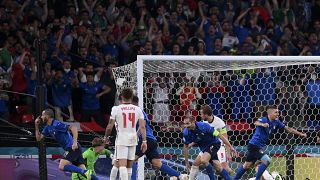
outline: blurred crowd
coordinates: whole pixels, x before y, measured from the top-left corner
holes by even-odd
[[[163,130],[179,129],[183,117],[187,115],[191,115],[201,120],[200,113],[200,106],[207,103],[213,110],[213,114],[227,121],[234,122],[242,122],[251,123],[264,115],[266,106],[270,104],[274,104],[278,105],[280,112],[280,119],[291,126],[302,127],[307,126],[316,128],[320,128],[320,118],[319,114],[320,102],[320,66],[316,64],[304,64],[306,65],[283,66],[271,68],[260,68],[244,70],[235,70],[210,72],[192,73],[151,73],[146,75],[145,80],[146,80],[145,89],[146,99],[145,108],[150,117],[153,121],[164,125]]]
[[[0,88],[31,95],[35,94],[37,71],[43,71],[42,80],[46,83],[47,103],[55,107],[56,117],[71,121],[86,121],[93,117],[100,126],[105,127],[105,115],[109,114],[115,100],[116,88],[111,68],[131,63],[136,60],[136,55],[319,55],[320,21],[320,0],[206,0],[202,1],[190,0],[2,0],[0,4]],[[26,105],[32,103],[30,96],[11,94],[1,91],[0,96],[0,117],[6,119],[17,110],[17,106]],[[37,67],[35,62],[37,38],[41,40],[41,67]],[[175,85],[177,92],[172,93],[177,96],[181,96],[186,93],[184,89],[193,83],[187,83],[182,87]],[[252,106],[239,104],[243,101],[232,99],[234,106],[250,107],[246,111],[251,111]],[[232,80],[227,82],[216,90],[223,93],[226,87],[231,87]],[[181,100],[178,104],[185,108],[193,101],[187,100]],[[194,98],[203,99],[203,92],[194,90]],[[209,86],[209,82],[196,85],[198,86]],[[162,108],[160,103],[154,107]],[[157,99],[164,102],[168,99]],[[283,73],[290,70],[284,68]],[[62,117],[63,113],[68,116]]]

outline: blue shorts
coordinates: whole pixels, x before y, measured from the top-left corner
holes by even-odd
[[[261,159],[265,154],[262,148],[259,147],[251,144],[248,144],[248,148],[247,146],[248,151],[246,157],[246,161],[249,162],[255,163],[256,161]]]
[[[155,139],[147,138],[147,150],[144,154],[141,150],[141,146],[142,142],[140,139],[137,146],[136,147],[136,156],[141,157],[144,155],[146,155],[147,158],[151,163],[152,159],[160,159],[160,156],[158,150],[157,151],[158,146],[157,141],[153,140]]]
[[[217,152],[219,151],[221,144],[219,143],[215,143],[217,144],[214,144],[209,147],[202,152],[204,153],[206,152],[209,153],[211,156],[210,162],[214,160],[219,160],[218,157]]]
[[[82,149],[80,144],[78,142],[78,147],[77,149],[73,151],[72,148],[67,149],[65,152],[63,159],[70,161],[73,165],[80,166],[78,165],[84,164],[84,160],[82,154]]]

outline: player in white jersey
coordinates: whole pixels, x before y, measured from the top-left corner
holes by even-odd
[[[217,130],[227,139],[228,139],[227,130],[225,122],[220,118],[218,117],[213,115],[213,112],[210,106],[208,105],[203,105],[201,108],[200,112],[202,120],[203,120],[208,123]],[[218,158],[223,168],[226,169],[229,174],[231,174],[231,175],[235,173],[229,166],[229,162],[231,159],[230,150],[225,148],[229,148],[226,146],[221,142],[221,146],[217,154],[218,154]]]
[[[209,124],[217,130],[221,134],[227,139],[228,139],[226,125],[222,119],[216,116],[214,116],[211,107],[207,105],[203,105],[200,111],[202,120],[207,123]],[[234,172],[229,166],[229,165],[228,161],[231,160],[230,149],[221,142],[221,146],[218,152],[217,151],[218,158],[222,166],[230,175],[234,174]],[[199,171],[199,167],[201,164],[201,158],[202,152],[200,152],[196,159],[193,162],[190,173],[189,177],[190,179],[194,179]],[[210,168],[212,166],[205,164],[206,168]],[[194,145],[195,144],[191,144],[190,146],[189,144],[189,148]],[[211,180],[213,178],[208,174]]]
[[[132,164],[135,157],[135,153],[137,142],[137,137],[136,126],[139,121],[139,129],[142,135],[143,140],[142,142],[141,149],[144,153],[147,149],[146,133],[144,117],[142,111],[139,107],[132,104],[133,90],[129,88],[125,88],[121,93],[122,104],[118,106],[113,106],[109,123],[106,129],[105,136],[107,142],[110,134],[116,121],[117,136],[115,144],[115,156],[118,161],[119,167],[120,176],[121,180],[126,180],[131,179],[132,169]]]

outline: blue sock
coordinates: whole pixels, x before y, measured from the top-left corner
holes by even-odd
[[[243,167],[243,165],[241,165],[237,171],[236,176],[235,174],[234,180],[239,180],[246,171]]]
[[[137,172],[137,162],[133,162],[132,167],[132,173],[131,180],[136,180]]]
[[[261,180],[259,179],[263,176],[262,175],[267,168],[269,166],[263,163],[260,163],[256,177],[256,180]]]
[[[91,180],[98,180],[98,178],[96,176],[92,174],[91,176]]]
[[[162,164],[161,169],[160,167],[160,171],[165,173],[169,175],[170,176],[174,176],[179,177],[180,175],[181,174],[167,165],[166,164]]]
[[[221,172],[221,176],[226,180],[232,180],[232,178],[229,174],[224,168]]]
[[[77,173],[84,175],[84,172],[85,174],[86,170],[80,168],[74,165],[70,164],[69,165],[65,165],[64,167],[64,171],[72,172]]]
[[[210,179],[211,180],[216,180],[213,170],[213,166],[209,163],[207,167],[206,165],[206,170]]]

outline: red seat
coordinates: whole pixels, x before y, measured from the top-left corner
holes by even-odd
[[[26,114],[28,110],[28,106],[24,105],[20,105],[22,106],[16,106],[16,110],[18,114]]]
[[[33,114],[25,114],[21,116],[23,117],[21,119],[22,123],[33,123],[34,122],[34,118]]]

